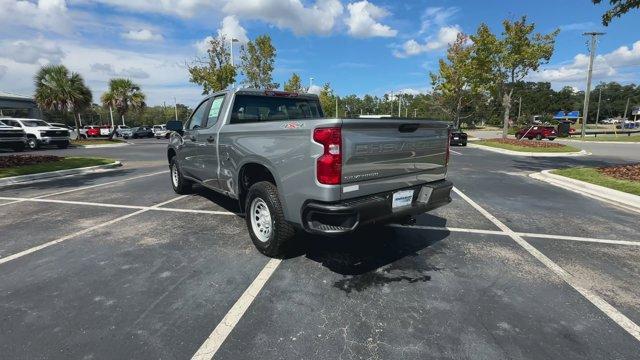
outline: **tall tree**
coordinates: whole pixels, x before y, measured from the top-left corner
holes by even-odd
[[[554,51],[555,39],[559,31],[558,29],[548,34],[534,33],[535,24],[527,22],[526,15],[519,20],[515,21],[504,20],[503,27],[502,39],[498,39],[485,24],[481,24],[476,34],[470,37],[474,44],[474,53],[472,54],[475,68],[474,72],[478,75],[478,81],[482,81],[498,96],[502,97],[503,117],[503,138],[507,137],[510,113],[512,105],[512,96],[516,82],[523,80],[531,71],[536,71],[542,65],[549,61]]]
[[[197,58],[187,67],[190,75],[190,82],[198,84],[203,87],[203,94],[207,94],[225,89],[235,82],[235,78],[237,74],[236,67],[231,64],[231,55],[226,45],[227,43],[225,36],[221,36],[210,39],[208,46],[206,58]]]
[[[89,88],[85,84],[82,76],[75,72],[71,72],[63,65],[48,65],[42,67],[37,73],[34,78],[35,86],[35,91],[34,98],[40,107],[46,110],[60,111],[64,114],[71,111],[74,115],[74,120],[76,127],[76,135],[80,138],[78,115],[81,111],[90,106],[92,101],[92,94]]]
[[[631,10],[640,8],[640,0],[609,0],[609,4],[613,7],[606,11],[602,16],[602,21],[603,25],[608,26],[612,20],[616,17],[620,17],[625,14]],[[591,0],[595,4],[600,4],[603,0]]]
[[[274,65],[276,54],[276,49],[273,45],[269,35],[262,35],[257,37],[254,41],[249,41],[246,45],[241,48],[241,65],[242,71],[245,77],[244,84],[251,88],[262,89],[277,89],[279,84],[273,82],[272,74],[274,69]]]
[[[447,51],[446,60],[442,59],[439,60],[439,69],[438,73],[430,73],[430,76],[433,88],[434,97],[443,111],[449,115],[455,127],[459,127],[461,118],[465,118],[471,116],[473,112],[462,115],[463,110],[471,105],[476,88],[473,82],[474,77],[473,68],[471,65],[471,58],[472,50],[469,44],[469,39],[466,35],[459,33],[455,42],[450,45]]]
[[[329,83],[325,83],[320,91],[319,98],[325,117],[337,117],[336,112],[336,108],[335,104],[336,100],[336,96],[334,92]]]
[[[126,78],[112,78],[109,83],[109,89],[101,95],[101,100],[104,106],[115,108],[117,112],[123,120],[126,114],[131,110],[138,110],[144,108],[146,105],[145,101],[146,97],[139,85]],[[112,138],[115,131],[114,128],[109,137]]]
[[[295,93],[300,93],[305,91],[305,90],[301,83],[301,79],[299,75],[295,73],[293,73],[291,77],[284,85],[284,91]]]

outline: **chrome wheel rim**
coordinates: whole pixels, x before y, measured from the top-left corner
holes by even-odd
[[[177,188],[179,185],[179,176],[177,168],[178,167],[174,164],[171,169],[171,176],[173,185]]]
[[[269,209],[266,203],[263,199],[259,198],[254,198],[251,204],[249,214],[251,221],[252,229],[256,237],[262,242],[267,242],[271,236],[273,230],[273,226],[271,217]]]

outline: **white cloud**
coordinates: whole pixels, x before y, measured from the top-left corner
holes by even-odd
[[[622,46],[612,52],[596,56],[594,61],[593,78],[596,80],[613,80],[622,79],[633,80],[624,71],[629,67],[640,66],[640,41],[636,41],[631,48],[627,46]],[[558,66],[549,66],[529,76],[529,80],[536,81],[545,81],[557,84],[570,85],[576,85],[583,87],[586,80],[589,58],[588,54],[577,54],[570,63]]]
[[[106,74],[110,76],[117,77],[122,77],[136,79],[145,79],[151,77],[147,72],[140,68],[131,67],[129,68],[124,68],[120,70],[115,70],[113,65],[104,63],[96,63],[90,65],[91,71]]]
[[[211,36],[208,36],[203,39],[194,43],[193,45],[197,50],[199,54],[206,54],[207,50],[209,49],[209,45],[211,41],[211,40],[215,39]]]
[[[444,8],[442,7],[427,7],[421,17],[421,26],[419,34],[424,34],[433,26],[441,27],[447,24],[452,17],[457,13],[459,9],[455,7]]]
[[[231,15],[225,17],[222,21],[220,30],[218,28],[218,36],[224,36],[229,40],[233,38],[238,39],[240,43],[245,43],[249,40],[247,36],[246,31],[240,24],[238,20],[235,16]]]
[[[345,21],[348,27],[348,33],[353,36],[362,38],[369,37],[393,37],[397,35],[397,30],[392,28],[377,21],[389,15],[388,11],[380,7],[374,5],[365,0],[348,4],[349,17]]]
[[[0,54],[0,57],[4,57],[19,63],[32,64],[38,64],[59,63],[64,56],[64,53],[60,47],[53,42],[45,40],[41,38],[27,41],[25,40],[20,40],[9,42],[0,43],[3,50]]]
[[[437,35],[428,37],[423,44],[413,39],[408,40],[402,45],[400,50],[394,50],[394,56],[401,58],[417,55],[426,52],[441,50],[445,48],[450,44],[454,42],[461,31],[460,27],[458,25],[446,26],[440,28]]]
[[[23,0],[18,1],[14,0],[0,0],[0,34],[9,32],[9,30],[17,28],[24,28],[50,31],[58,33],[68,33],[70,30],[70,21],[65,0],[41,0],[34,2]]]
[[[343,12],[343,6],[339,0],[317,0],[310,6],[305,6],[301,0],[229,0],[223,8],[223,11],[227,14],[236,16],[240,19],[245,19],[260,20],[272,24],[281,29],[289,29],[297,35],[302,35],[311,33],[318,34],[328,34],[333,30],[336,20]]]
[[[136,41],[146,42],[153,41],[162,41],[164,37],[160,34],[154,33],[148,29],[142,29],[138,30],[131,30],[127,32],[121,34],[122,37],[129,40]]]
[[[145,52],[138,49],[131,51],[107,47],[98,47],[78,44],[74,42],[60,41],[57,44],[64,54],[62,61],[70,70],[82,74],[93,93],[94,99],[98,99],[102,92],[106,90],[109,79],[115,76],[121,76],[134,78],[148,96],[148,104],[160,104],[164,101],[170,102],[175,95],[178,102],[193,106],[201,97],[201,88],[189,83],[189,77],[185,67],[185,61],[189,56],[172,52]],[[0,89],[16,93],[29,94],[33,92],[33,77],[41,65],[37,63],[31,64],[20,62],[4,57],[0,57],[0,67],[7,67],[6,75],[0,80]]]
[[[312,85],[308,88],[307,93],[318,95],[319,95],[322,89],[320,86],[316,85]]]
[[[0,65],[0,80],[2,79],[7,72],[8,67],[4,65]]]

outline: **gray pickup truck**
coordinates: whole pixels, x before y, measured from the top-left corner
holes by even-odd
[[[413,216],[449,203],[452,183],[445,179],[449,154],[449,128],[444,122],[415,119],[344,119],[324,117],[318,97],[314,95],[243,89],[235,89],[216,93],[201,101],[187,122],[169,121],[166,128],[172,132],[167,151],[172,187],[179,195],[189,192],[194,182],[238,200],[254,244],[265,256],[282,256],[297,229],[317,234],[332,235],[349,233],[366,224],[392,222],[406,222]]]

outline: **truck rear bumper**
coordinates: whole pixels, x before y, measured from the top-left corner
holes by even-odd
[[[306,202],[302,209],[302,219],[303,227],[307,232],[328,235],[336,235],[354,232],[358,227],[369,224],[386,222],[405,217],[423,213],[447,204],[451,201],[450,193],[453,185],[450,181],[442,180],[434,182],[397,190],[331,203],[312,201]],[[392,204],[393,194],[404,190],[414,190],[410,205],[394,208]]]

